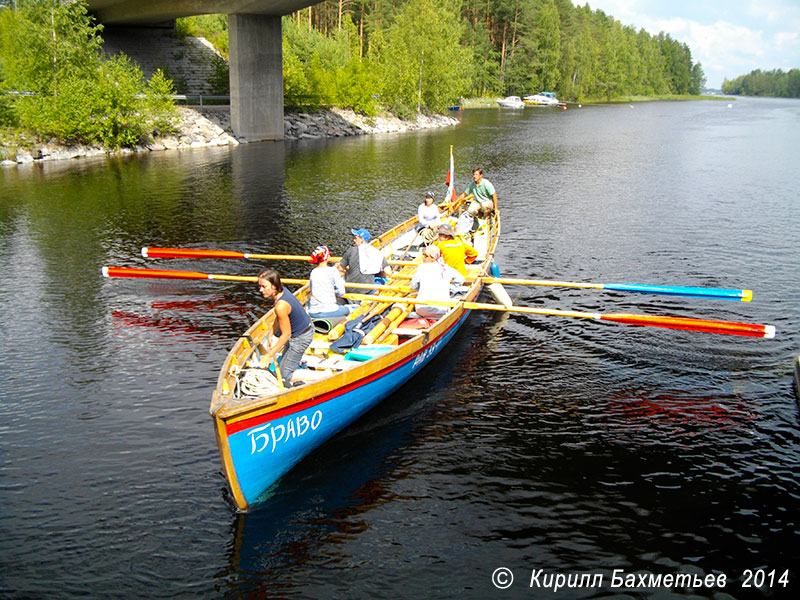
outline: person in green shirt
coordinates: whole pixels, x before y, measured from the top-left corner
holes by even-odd
[[[483,178],[483,173],[482,168],[476,167],[472,172],[473,180],[467,187],[465,191],[459,196],[458,201],[460,201],[470,194],[473,194],[473,199],[468,208],[469,213],[476,217],[480,213],[486,216],[497,210],[498,203],[495,189],[492,183],[488,180]]]

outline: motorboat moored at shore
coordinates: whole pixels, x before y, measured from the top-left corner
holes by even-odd
[[[525,104],[519,96],[509,96],[502,99],[497,99],[496,101],[501,107],[510,108],[524,108]]]
[[[536,106],[552,106],[556,107],[565,105],[558,100],[554,92],[542,91],[537,94],[529,95],[525,96],[523,102],[526,104]]]

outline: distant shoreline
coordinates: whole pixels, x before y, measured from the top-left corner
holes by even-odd
[[[608,101],[602,100],[563,101],[569,106],[582,106],[616,104],[626,104],[644,102],[667,101],[683,101],[700,100],[723,101],[735,101],[737,97],[708,94],[698,96],[690,95],[668,95],[646,96],[623,96],[612,99]],[[497,97],[481,97],[465,98],[460,105],[463,110],[478,108],[499,107],[496,102]],[[545,106],[535,108],[549,108]]]
[[[108,157],[167,150],[217,146],[238,145],[249,141],[235,136],[230,125],[230,106],[191,107],[177,106],[180,118],[177,133],[162,137],[137,147],[112,150],[98,146],[74,145],[69,146],[50,142],[29,142],[16,146],[0,145],[0,157],[12,157],[0,161],[0,167],[10,167],[52,161],[106,156]],[[312,112],[286,112],[284,116],[284,141],[333,137],[344,137],[383,133],[400,133],[430,128],[454,126],[460,121],[448,115],[419,115],[415,121],[402,119],[387,113],[374,117],[366,117],[348,109],[331,108]],[[734,101],[735,97],[712,95],[691,96],[687,95],[667,95],[663,96],[630,96],[616,98],[608,102],[593,101],[567,102],[567,106],[579,106],[639,103],[643,102],[699,100]],[[499,108],[495,97],[465,98],[459,106],[464,110],[483,108]]]

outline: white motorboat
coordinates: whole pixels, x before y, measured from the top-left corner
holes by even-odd
[[[497,99],[497,103],[502,107],[511,108],[524,108],[525,104],[519,96],[509,96],[503,99]]]
[[[528,95],[524,97],[524,103],[537,106],[560,106],[564,104],[557,99],[556,95],[552,92],[543,91],[533,95]]]

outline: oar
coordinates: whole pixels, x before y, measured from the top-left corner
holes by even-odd
[[[490,283],[512,284],[541,286],[568,287],[594,289],[602,289],[616,291],[668,295],[715,299],[738,300],[745,302],[751,301],[753,292],[749,290],[702,287],[651,285],[619,283],[584,283],[578,282],[485,277],[483,282]]]
[[[306,255],[241,253],[234,251],[220,250],[181,248],[142,247],[141,253],[144,258],[197,258],[271,260],[296,260],[308,262],[311,256]],[[387,260],[390,265],[409,265],[418,264],[418,261],[407,261]],[[328,259],[333,262],[341,260],[339,256],[333,256]]]
[[[599,313],[568,311],[520,306],[507,307],[500,304],[451,301],[427,301],[421,302],[415,299],[381,297],[349,293],[344,297],[353,300],[371,299],[379,301],[383,300],[395,302],[422,304],[437,306],[452,306],[461,305],[466,309],[503,311],[552,316],[583,318],[610,321],[634,325],[647,326],[743,336],[771,338],[775,337],[775,326],[689,318],[665,316],[616,313]]]
[[[142,278],[196,280],[211,280],[245,282],[258,282],[258,276],[241,276],[221,274],[211,274],[202,272],[178,270],[169,270],[149,269],[103,266],[102,273],[105,277],[114,278]],[[345,282],[346,287],[357,289],[410,292],[412,288],[401,286],[385,285]],[[309,279],[281,278],[282,284],[297,285],[305,285]]]

